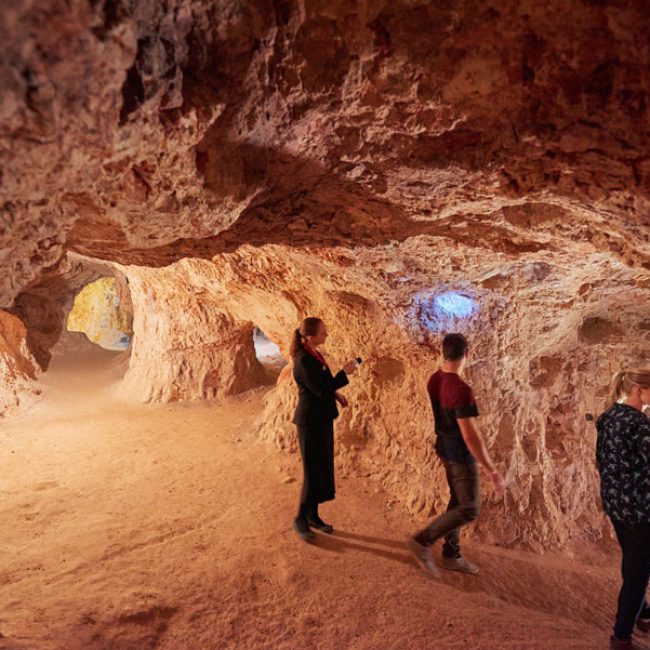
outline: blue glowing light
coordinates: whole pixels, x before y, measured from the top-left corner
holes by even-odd
[[[473,315],[477,311],[478,305],[474,300],[462,294],[453,291],[449,291],[437,295],[434,299],[434,308],[443,315],[458,318],[467,318]]]
[[[417,293],[412,302],[415,309],[415,315],[419,322],[421,327],[429,331],[436,332],[450,331],[454,329],[459,329],[460,322],[470,318],[479,312],[479,303],[467,294],[456,291],[444,291],[436,293],[431,291]]]

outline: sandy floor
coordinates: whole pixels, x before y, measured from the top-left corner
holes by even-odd
[[[418,571],[403,548],[404,535],[415,527],[402,508],[390,505],[376,486],[361,479],[339,477],[337,501],[322,508],[324,517],[336,525],[338,533],[311,546],[298,541],[290,527],[299,488],[298,462],[255,440],[250,430],[266,387],[219,405],[133,405],[115,401],[110,390],[96,386],[89,371],[74,373],[58,369],[44,375],[42,400],[28,411],[2,423],[0,435],[1,496],[0,579],[0,648],[59,649],[237,649],[258,648],[389,649],[605,649],[617,590],[617,557],[592,550],[583,562],[559,556],[542,557],[490,547],[466,546],[466,555],[483,567],[478,578],[445,572],[443,583],[430,581]]]

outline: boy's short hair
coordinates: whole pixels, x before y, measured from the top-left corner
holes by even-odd
[[[442,343],[442,351],[444,359],[450,361],[457,361],[462,359],[466,355],[468,348],[467,338],[463,334],[457,333],[450,333],[445,336]]]

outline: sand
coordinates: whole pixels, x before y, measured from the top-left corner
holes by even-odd
[[[361,478],[339,476],[337,500],[322,507],[323,518],[336,526],[335,536],[319,535],[316,545],[305,544],[290,530],[300,484],[299,461],[256,439],[252,429],[268,387],[256,389],[221,403],[142,405],[117,400],[114,385],[107,385],[92,367],[77,369],[57,363],[41,380],[43,392],[37,404],[1,424],[0,437],[2,527],[0,534],[0,648],[134,650],[288,648],[537,650],[551,648],[591,650],[606,648],[618,585],[618,554],[615,548],[582,543],[578,555],[537,555],[495,547],[466,544],[465,555],[483,568],[478,577],[446,572],[439,583],[420,573],[403,547],[405,536],[417,527],[400,504],[390,501],[376,485]]]

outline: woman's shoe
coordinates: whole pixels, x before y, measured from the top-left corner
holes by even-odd
[[[293,527],[295,531],[298,535],[302,539],[307,542],[313,542],[316,538],[315,534],[311,531],[307,522],[305,519],[299,518],[297,517],[293,523]]]
[[[638,630],[644,633],[646,633],[650,632],[650,618],[639,618],[638,620],[637,618],[636,626]]]
[[[324,533],[328,534],[332,534],[334,530],[332,525],[325,523],[322,519],[318,518],[319,519],[315,521],[308,518],[308,525]]]
[[[642,650],[642,648],[631,639],[627,640],[621,640],[617,639],[612,635],[610,638],[610,650]]]

